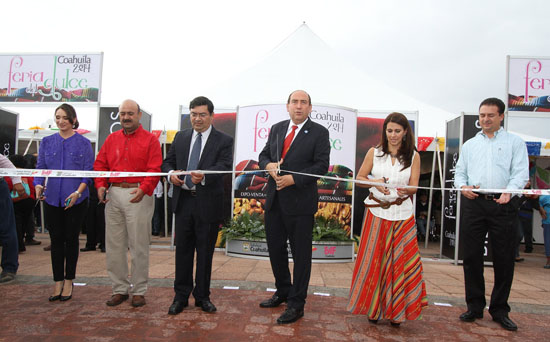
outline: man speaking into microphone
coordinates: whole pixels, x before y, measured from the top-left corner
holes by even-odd
[[[315,213],[318,209],[317,177],[284,172],[291,171],[316,175],[323,175],[328,171],[330,150],[329,133],[325,127],[312,121],[309,115],[312,109],[311,98],[304,90],[296,90],[289,95],[287,102],[287,110],[291,119],[272,125],[267,143],[259,156],[259,168],[269,170],[269,176],[265,209],[265,228],[270,260],[277,290],[272,297],[260,303],[261,308],[277,307],[286,300],[287,308],[277,320],[279,324],[291,323],[304,316],[304,308],[311,271],[312,243],[312,232]],[[291,279],[288,263],[287,240],[289,241],[294,262],[293,281]]]

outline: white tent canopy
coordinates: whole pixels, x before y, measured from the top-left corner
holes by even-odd
[[[360,69],[352,65],[324,42],[304,23],[260,62],[247,70],[203,92],[216,103],[225,106],[256,104],[280,103],[286,101],[286,96],[295,89],[303,89],[309,92],[314,104],[335,104],[366,111],[419,111],[419,136],[445,136],[445,121],[457,116],[442,109],[421,102],[371,77]]]

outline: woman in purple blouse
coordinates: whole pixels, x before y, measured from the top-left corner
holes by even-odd
[[[51,259],[55,288],[48,301],[66,301],[72,298],[73,282],[75,277],[79,248],[79,235],[87,207],[87,199],[89,195],[87,186],[93,184],[91,178],[64,178],[54,177],[46,178],[35,177],[34,181],[36,192],[36,197],[44,200],[45,224],[49,231],[51,242]],[[75,110],[70,104],[62,104],[55,110],[55,121],[60,132],[44,138],[40,146],[37,165],[37,169],[72,170],[93,170],[94,154],[89,140],[73,130],[79,126]]]

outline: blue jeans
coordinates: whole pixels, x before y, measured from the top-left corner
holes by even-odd
[[[544,241],[545,249],[545,253],[546,257],[550,257],[550,224],[542,224],[543,230]]]
[[[19,249],[18,245],[15,218],[13,206],[7,183],[0,177],[0,213],[2,213],[2,219],[0,219],[0,241],[2,244],[2,255],[1,262],[2,272],[16,273],[18,268],[18,253]]]
[[[417,230],[421,235],[426,236],[426,232],[427,220],[423,218],[417,218],[416,221]]]

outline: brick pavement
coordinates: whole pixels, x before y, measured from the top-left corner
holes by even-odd
[[[47,301],[52,285],[49,253],[42,250],[42,246],[29,246],[26,253],[20,255],[20,268],[16,282],[0,286],[0,305],[3,313],[0,322],[0,341],[64,341],[121,341],[130,340],[157,341],[187,340],[192,341],[278,341],[286,337],[297,337],[302,341],[398,341],[405,340],[492,341],[505,340],[544,341],[550,331],[550,271],[541,268],[545,261],[541,246],[536,246],[535,253],[522,255],[527,260],[517,265],[510,301],[512,306],[511,318],[517,322],[520,330],[515,333],[507,332],[490,320],[490,316],[486,313],[485,318],[474,323],[461,323],[457,317],[464,309],[462,267],[431,258],[437,253],[435,249],[422,249],[424,272],[430,303],[421,321],[407,322],[397,329],[384,322],[378,325],[369,324],[366,317],[349,315],[345,310],[353,263],[313,264],[310,292],[304,318],[295,324],[280,326],[274,322],[284,308],[262,309],[257,306],[259,302],[272,294],[265,289],[274,285],[268,261],[227,257],[221,252],[215,253],[212,277],[213,281],[212,300],[219,309],[216,314],[207,314],[192,306],[174,318],[166,314],[173,296],[172,283],[174,275],[174,252],[166,248],[151,248],[150,288],[146,297],[149,304],[142,308],[134,309],[127,302],[116,308],[109,308],[104,304],[110,295],[110,284],[105,271],[105,254],[98,252],[80,253],[76,281],[87,285],[75,287],[73,299],[65,303]],[[492,269],[488,266],[485,270],[488,293],[492,287]],[[165,246],[168,240],[154,238],[153,246]],[[223,286],[238,286],[240,290],[226,290]],[[46,235],[38,235],[39,239],[47,243]],[[332,296],[313,295],[314,291]],[[449,306],[440,306],[433,303],[442,303]]]

